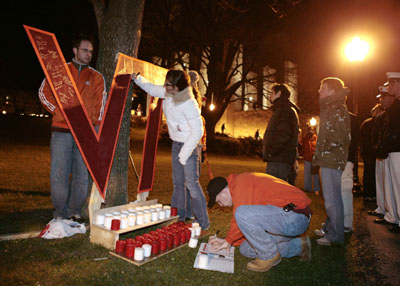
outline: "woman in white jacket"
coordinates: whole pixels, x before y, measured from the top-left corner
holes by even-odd
[[[206,200],[203,191],[199,182],[199,162],[201,153],[200,140],[203,134],[203,124],[200,115],[200,110],[192,92],[190,85],[190,80],[186,72],[179,70],[168,71],[164,85],[155,85],[149,82],[143,77],[136,74],[132,74],[132,78],[139,87],[152,96],[163,99],[163,111],[167,121],[169,135],[172,141],[172,158],[173,180],[174,188],[171,200],[171,206],[177,208],[180,220],[184,220],[186,216],[186,195],[185,186],[189,191],[190,199],[193,213],[197,221],[203,229],[208,229],[210,224],[206,204]]]

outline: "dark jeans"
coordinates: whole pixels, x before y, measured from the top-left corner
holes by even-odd
[[[292,168],[293,164],[290,164],[278,162],[268,162],[267,165],[266,170],[266,174],[268,174],[281,179],[285,181],[288,181],[288,178]]]
[[[375,169],[375,165],[376,161],[375,157],[365,156],[363,156],[364,166],[363,177],[363,181],[364,197],[376,197],[376,188]]]

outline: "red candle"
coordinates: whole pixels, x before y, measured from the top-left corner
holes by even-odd
[[[159,246],[160,246],[158,241],[152,241],[151,245],[152,247],[152,255],[158,255],[159,251]]]
[[[111,230],[119,230],[120,228],[120,220],[118,219],[113,219],[111,225]]]
[[[186,236],[185,231],[182,231],[179,233],[180,239],[181,244],[184,244],[186,241]]]
[[[136,236],[135,239],[137,241],[143,242],[144,238],[143,236]]]
[[[173,236],[173,243],[174,247],[175,247],[179,246],[181,242],[179,234],[175,233]]]
[[[117,239],[116,244],[115,252],[120,253],[124,252],[126,244],[126,241],[124,240],[118,240]]]
[[[126,246],[125,256],[129,258],[133,257],[134,255],[135,250],[135,246],[131,244],[130,244]]]
[[[167,235],[167,247],[168,249],[172,249],[173,247],[173,245],[174,239],[172,235]]]
[[[138,247],[142,247],[143,243],[144,242],[138,241],[136,241],[135,246]]]
[[[178,212],[177,208],[172,207],[171,210],[171,216],[177,216],[177,210]]]
[[[135,242],[136,241],[132,238],[128,238],[127,240],[126,238],[126,245],[130,244],[134,244]]]
[[[191,237],[191,230],[190,230],[186,228],[185,230],[186,240],[187,241],[189,241]]]
[[[161,252],[166,251],[167,247],[167,239],[161,238],[159,242],[160,242],[160,250]]]
[[[152,240],[150,239],[145,238],[143,241],[143,244],[151,244]]]

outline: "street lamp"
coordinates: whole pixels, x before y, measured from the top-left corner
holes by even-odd
[[[353,112],[357,114],[358,112],[358,106],[356,98],[359,93],[359,78],[358,74],[359,70],[359,63],[363,61],[367,55],[370,49],[370,44],[356,35],[346,46],[344,50],[345,57],[353,64],[353,93],[352,91],[353,99]]]
[[[370,48],[368,43],[358,37],[354,37],[351,42],[346,45],[344,52],[346,56],[350,62],[358,61],[359,62],[363,61],[367,54],[368,54],[369,48]]]
[[[364,60],[368,53],[370,49],[370,45],[365,41],[356,36],[347,44],[344,50],[344,53],[348,60],[352,63],[354,67],[353,76],[353,90],[352,94],[353,98],[353,111],[357,116],[358,112],[358,104],[357,97],[359,97],[360,90],[359,85],[359,76],[358,74],[360,69],[359,64]],[[358,191],[360,190],[361,186],[359,182],[358,171],[358,162],[356,162],[353,171],[353,190]],[[358,161],[358,156],[355,160]]]

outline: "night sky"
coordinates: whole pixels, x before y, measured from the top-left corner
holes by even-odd
[[[303,89],[314,92],[318,89],[320,79],[326,76],[337,76],[343,78],[351,88],[356,74],[358,78],[357,83],[366,90],[366,104],[368,109],[375,100],[374,95],[378,93],[377,86],[385,82],[385,71],[400,71],[400,0],[303,0],[307,3],[306,8],[316,12],[307,14],[298,21],[308,24],[304,38],[299,44],[306,48],[304,54],[305,63],[299,69],[303,76],[298,77]],[[33,49],[22,25],[24,24],[55,33],[66,60],[70,61],[72,56],[71,45],[73,34],[81,30],[88,32],[93,30],[96,35],[97,26],[92,6],[89,2],[84,0],[52,1],[14,1],[1,8],[0,26],[2,39],[0,62],[0,71],[1,89],[22,89],[37,90],[44,76]],[[356,34],[365,35],[374,43],[371,52],[371,56],[357,67],[351,65],[340,55],[341,47],[345,40],[350,40],[351,36]]]

